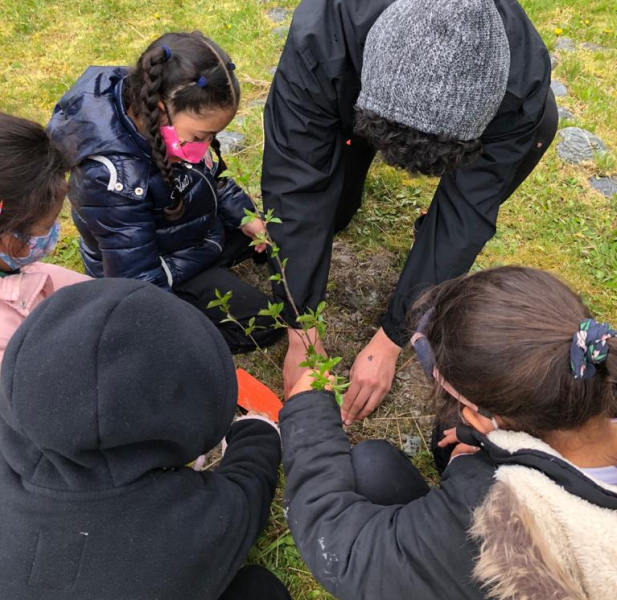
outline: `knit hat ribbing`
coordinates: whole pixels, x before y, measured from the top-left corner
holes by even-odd
[[[459,140],[470,140],[480,137],[496,113],[505,95],[510,65],[510,50],[503,23],[493,0],[398,0],[383,12],[371,29],[366,40],[362,73],[362,87],[357,106],[390,120],[426,133],[447,135]]]

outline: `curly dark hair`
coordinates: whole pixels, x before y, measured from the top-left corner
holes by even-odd
[[[384,118],[371,111],[355,107],[354,133],[364,138],[377,150],[381,153],[386,163],[392,166],[407,170],[411,175],[419,173],[426,175],[440,177],[446,173],[475,161],[481,155],[482,145],[480,139],[465,141],[457,140],[445,135],[428,134]]]

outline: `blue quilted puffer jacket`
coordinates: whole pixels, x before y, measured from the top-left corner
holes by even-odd
[[[128,69],[121,67],[90,67],[58,103],[48,127],[52,139],[69,157],[76,166],[70,175],[69,192],[74,221],[81,236],[80,247],[86,273],[94,277],[117,277],[147,280],[169,291],[175,285],[192,278],[214,262],[221,253],[225,238],[225,229],[239,228],[245,208],[253,208],[250,199],[232,180],[219,177],[225,166],[209,153],[201,164],[176,163],[173,168],[178,187],[183,191],[185,207],[183,215],[177,220],[167,219],[163,209],[172,205],[171,190],[150,156],[150,146],[127,115],[122,100],[122,87]]]

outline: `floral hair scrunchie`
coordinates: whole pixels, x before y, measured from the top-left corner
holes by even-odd
[[[608,339],[612,337],[617,337],[617,331],[610,328],[609,323],[599,323],[592,319],[586,319],[580,323],[580,328],[578,332],[573,335],[570,353],[571,362],[571,366],[575,379],[579,379],[584,380],[592,378],[596,372],[595,366],[606,361],[609,352]]]

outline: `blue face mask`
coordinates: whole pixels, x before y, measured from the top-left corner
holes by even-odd
[[[1,252],[0,253],[0,258],[11,270],[16,271],[21,268],[38,261],[51,253],[58,242],[60,226],[58,222],[56,221],[46,236],[34,236],[29,238],[26,242],[29,247],[29,252],[27,256],[13,257]],[[14,237],[23,241],[18,235]]]

